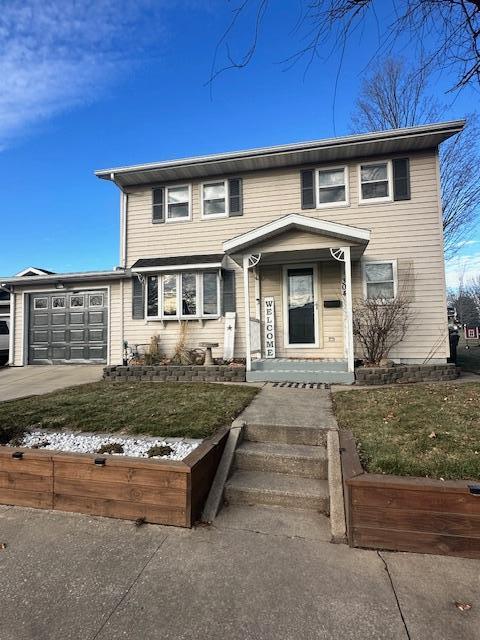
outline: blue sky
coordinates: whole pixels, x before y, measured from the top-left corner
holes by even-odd
[[[195,1],[156,0],[76,2],[69,0],[4,0],[0,20],[0,168],[3,186],[0,212],[0,275],[12,275],[30,264],[58,271],[110,269],[118,263],[118,191],[110,184],[96,179],[92,172],[99,168],[339,135],[350,132],[350,114],[365,68],[377,49],[377,24],[367,22],[348,44],[340,70],[338,53],[316,60],[306,69],[305,59],[290,68],[281,62],[301,48],[306,29],[291,31],[298,19],[300,3],[287,0],[271,3],[263,24],[258,49],[248,68],[228,71],[215,80],[211,91],[208,85],[216,44],[229,21],[234,4],[225,0]],[[442,102],[453,102],[444,117],[454,119],[474,110],[479,94],[467,89],[455,98],[444,93],[453,80],[447,75],[435,78],[435,91]],[[468,275],[480,271],[480,235],[477,230],[447,269],[451,285],[465,265]],[[234,55],[244,51],[251,23],[247,21],[228,40]],[[218,64],[225,62],[225,50],[220,50]],[[338,72],[338,86],[335,107],[333,97]],[[407,57],[411,49],[405,46],[400,52]],[[328,54],[335,36],[324,47]],[[380,23],[389,19],[379,14]]]

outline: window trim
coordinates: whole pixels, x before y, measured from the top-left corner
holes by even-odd
[[[216,269],[214,272],[217,278],[217,314],[205,314],[203,310],[203,274],[211,271],[195,271],[187,270],[164,273],[166,272],[149,273],[148,276],[153,276],[157,277],[158,298],[158,315],[152,316],[148,314],[148,280],[146,280],[146,292],[144,306],[145,321],[167,321],[196,320],[211,320],[221,318],[221,308],[220,310],[221,299],[220,295],[221,289],[220,269]],[[197,313],[194,315],[184,315],[182,312],[183,307],[182,300],[183,296],[182,287],[182,273],[194,273],[196,277],[196,286],[197,290],[196,301],[196,307]],[[164,276],[175,276],[176,282],[176,301],[177,313],[174,315],[164,315]]]
[[[386,298],[381,300],[388,302],[396,299],[398,294],[398,270],[397,259],[393,259],[373,260],[366,259],[362,261],[362,275],[363,295],[365,300],[369,300],[368,295],[368,291],[366,275],[366,266],[372,264],[392,264],[393,280],[393,289],[394,293],[393,298]]]
[[[192,187],[191,183],[186,183],[182,184],[176,184],[166,185],[164,188],[164,197],[165,201],[164,206],[164,215],[166,224],[185,222],[191,221],[192,217]],[[188,216],[179,218],[173,218],[169,217],[169,207],[171,203],[168,202],[168,196],[169,190],[178,188],[188,188]]]
[[[48,303],[49,297],[47,296],[43,296],[41,297],[35,297],[34,300],[34,310],[37,311],[47,311],[49,308],[49,301]],[[47,302],[47,306],[45,307],[37,307],[37,301],[39,301],[40,300],[46,300]]]
[[[357,167],[358,177],[358,201],[361,205],[375,203],[393,202],[393,168],[391,159],[377,159],[379,160],[358,163]],[[362,193],[362,188],[361,171],[362,167],[370,166],[380,164],[387,164],[387,180],[389,195],[385,197],[369,198],[363,198]],[[379,180],[375,181],[370,181],[364,184],[376,182],[382,182]]]
[[[315,170],[314,184],[315,188],[315,203],[317,209],[344,207],[350,206],[349,179],[349,166],[346,164],[342,165],[332,165],[317,167]],[[319,173],[325,171],[340,170],[342,168],[344,172],[345,200],[336,202],[320,203],[320,186]]]
[[[229,217],[230,213],[229,200],[230,200],[229,185],[229,179],[221,179],[217,180],[212,180],[200,183],[200,189],[201,219],[215,219]],[[215,184],[221,183],[223,182],[225,190],[225,212],[218,214],[206,214],[204,204],[204,187]]]

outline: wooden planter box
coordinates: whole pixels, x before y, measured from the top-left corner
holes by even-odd
[[[352,432],[340,431],[340,439],[348,540],[351,547],[358,547],[457,556],[480,559],[480,496],[473,493],[480,486],[471,481],[444,481],[423,478],[405,477],[366,473],[361,466]]]
[[[95,515],[135,520],[141,518],[150,523],[189,527],[199,518],[221,457],[228,433],[226,428],[206,440],[181,462],[47,451],[28,448],[0,447],[0,504],[14,505],[77,512]],[[95,464],[96,459],[106,460],[104,464]]]

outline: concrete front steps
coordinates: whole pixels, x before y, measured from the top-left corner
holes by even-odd
[[[264,505],[306,510],[328,514],[329,510],[328,475],[328,463],[324,432],[320,429],[305,427],[281,427],[273,425],[252,425],[244,427],[244,440],[235,452],[233,476],[225,484],[225,499],[228,504],[239,505]]]
[[[251,364],[251,371],[247,372],[246,377],[248,382],[262,381],[269,382],[321,383],[334,384],[353,384],[355,378],[353,372],[348,372],[346,360],[308,360],[279,358],[280,359],[265,359],[253,360]]]

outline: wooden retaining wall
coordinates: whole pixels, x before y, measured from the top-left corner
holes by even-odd
[[[228,429],[223,429],[211,438],[207,439],[181,462],[172,461],[56,452],[23,448],[0,447],[0,504],[5,504],[77,512],[94,515],[136,520],[142,517],[146,522],[185,527],[191,527],[199,516],[213,480],[228,434]],[[104,460],[104,464],[96,464],[96,460]]]
[[[457,556],[480,559],[480,495],[475,495],[472,491],[480,490],[480,486],[470,481],[443,481],[425,478],[403,477],[365,473],[360,464],[353,436],[350,432],[340,432],[340,439],[348,540],[351,547],[358,547]]]

